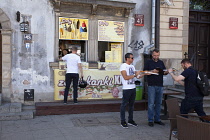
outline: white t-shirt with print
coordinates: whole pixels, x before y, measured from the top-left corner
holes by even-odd
[[[135,73],[135,67],[133,65],[129,65],[125,63],[123,63],[120,68],[120,72],[121,71],[125,70],[128,76],[136,74]],[[133,78],[128,80],[124,80],[123,76],[122,79],[123,89],[132,89],[136,88],[135,83],[135,79]]]
[[[78,73],[78,63],[81,63],[81,61],[80,57],[76,54],[69,54],[65,55],[63,58],[62,56],[62,60],[66,61],[67,65],[67,69],[66,73]]]

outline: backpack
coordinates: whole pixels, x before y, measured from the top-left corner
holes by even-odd
[[[201,92],[203,96],[208,96],[210,93],[210,87],[207,75],[206,73],[201,71],[197,71],[197,80],[196,78],[197,81],[196,82],[197,86],[196,84],[197,87]]]

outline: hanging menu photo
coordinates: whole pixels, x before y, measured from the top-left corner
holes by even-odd
[[[81,19],[73,18],[59,17],[59,39],[76,40],[88,40],[88,19]]]

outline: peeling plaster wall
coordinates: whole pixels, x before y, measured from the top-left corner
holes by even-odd
[[[151,11],[152,5],[151,0],[146,0],[142,1],[138,0],[133,0],[132,2],[136,3],[136,8],[132,10],[132,13],[130,14],[128,26],[129,27],[128,31],[130,31],[128,41],[129,39],[128,44],[132,46],[133,48],[126,46],[128,50],[128,52],[130,52],[134,54],[134,61],[133,63],[137,71],[138,70],[142,70],[144,65],[144,59],[143,52],[145,47],[149,45],[150,45],[151,41]],[[136,14],[143,14],[144,16],[144,25],[143,27],[139,26],[134,26],[134,15]],[[134,49],[135,45],[135,43],[140,43],[138,44],[143,46],[142,47],[141,49]]]
[[[49,0],[1,0],[0,8],[6,13],[9,18],[11,22],[11,27],[13,32],[12,37],[12,66],[11,75],[12,73],[11,85],[12,93],[8,93],[4,95],[11,99],[12,102],[24,102],[24,89],[34,89],[35,102],[42,101],[54,101],[53,69],[52,71],[49,66],[49,62],[53,62],[55,58],[54,54],[55,52],[55,14],[52,6]],[[144,60],[143,59],[143,54],[144,47],[150,45],[151,25],[151,0],[144,1],[136,0],[126,0],[126,2],[132,2],[136,3],[136,8],[132,10],[132,11],[129,17],[128,28],[128,44],[138,41],[138,42],[143,41],[144,44],[142,49],[136,50],[126,46],[124,53],[131,52],[135,55],[134,64],[137,70],[143,69]],[[16,12],[20,10],[20,13],[28,17],[30,27],[29,29],[33,35],[33,41],[31,44],[30,48],[26,48],[23,42],[23,34],[20,30],[19,24],[23,21],[22,17],[20,22],[16,22]],[[144,14],[144,27],[134,26],[134,14]],[[119,1],[124,1],[122,0],[116,0]]]
[[[6,13],[9,18],[11,22],[11,27],[13,32],[12,39],[12,44],[13,44],[11,49],[12,53],[12,68],[11,72],[12,76],[11,83],[12,87],[12,93],[8,93],[4,96],[10,96],[12,102],[24,102],[24,89],[34,89],[35,95],[35,101],[53,101],[53,94],[54,90],[52,81],[50,81],[51,77],[53,76],[48,63],[54,61],[54,45],[55,23],[54,12],[50,2],[47,0],[1,0],[0,8]],[[29,29],[33,35],[33,41],[31,45],[27,50],[23,42],[23,34],[20,30],[19,24],[23,21],[22,17],[20,22],[16,21],[16,11],[20,11],[21,14],[27,16],[29,23]]]

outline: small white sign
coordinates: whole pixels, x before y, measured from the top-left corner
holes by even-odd
[[[26,43],[26,49],[28,50],[30,47],[30,43]]]

